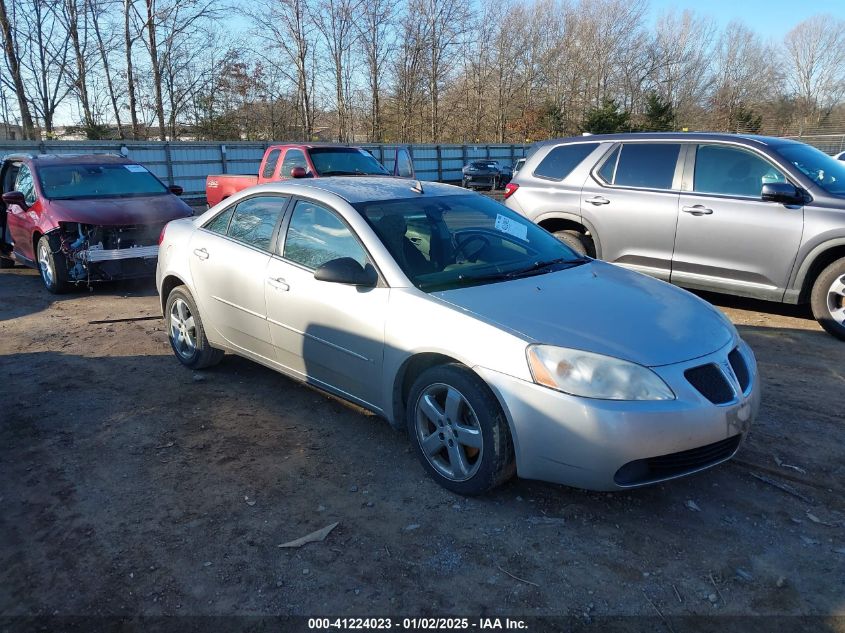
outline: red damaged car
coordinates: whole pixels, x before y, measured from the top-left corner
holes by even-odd
[[[177,197],[182,191],[180,187],[168,187],[141,165],[116,155],[32,156],[19,154],[4,157],[0,166],[0,183],[3,192],[0,207],[0,267],[11,267],[16,262],[39,269],[46,288],[52,293],[61,293],[74,285],[102,281],[154,276],[157,262],[159,236],[165,224],[171,220],[191,216],[192,209]]]

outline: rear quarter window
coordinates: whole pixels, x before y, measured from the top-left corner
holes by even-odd
[[[276,165],[277,165],[280,154],[280,150],[276,149],[271,151],[266,160],[262,174],[262,178],[271,178],[275,172]]]
[[[599,143],[580,143],[560,146],[550,151],[533,172],[534,176],[546,179],[557,180],[562,180],[566,177],[597,147]]]

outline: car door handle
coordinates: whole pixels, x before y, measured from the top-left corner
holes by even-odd
[[[283,291],[288,291],[290,287],[288,283],[282,278],[268,278],[267,280],[268,284],[277,289]]]
[[[696,205],[692,206],[686,206],[682,207],[682,211],[696,216],[709,215],[713,213],[712,209],[704,207],[703,205]]]
[[[204,248],[200,248],[198,249],[194,249],[194,255],[198,257],[201,260],[205,260],[209,258],[209,254],[207,250]]]
[[[590,203],[597,206],[600,205],[606,205],[610,203],[610,200],[602,196],[594,196],[594,197],[586,199],[586,202]]]

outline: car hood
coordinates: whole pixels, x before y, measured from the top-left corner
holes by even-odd
[[[436,297],[485,321],[518,333],[534,342],[589,351],[624,359],[647,366],[658,366],[684,361],[714,352],[732,341],[736,335],[734,326],[718,310],[689,292],[650,277],[599,261],[551,273],[496,283],[432,293]]]
[[[97,225],[130,225],[163,223],[174,219],[192,216],[192,211],[189,206],[175,196],[168,194],[155,196],[69,200],[49,200],[49,210],[55,221],[76,222]]]

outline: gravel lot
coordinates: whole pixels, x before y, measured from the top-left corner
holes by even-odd
[[[673,618],[692,614],[845,615],[845,493],[843,390],[845,383],[845,345],[822,332],[804,309],[707,295],[733,319],[758,356],[764,384],[762,411],[747,443],[735,461],[694,477],[629,493],[593,493],[530,481],[514,481],[485,498],[465,499],[446,492],[426,477],[404,437],[380,420],[250,362],[228,355],[216,369],[200,374],[183,369],[172,355],[160,319],[91,324],[95,320],[158,316],[157,297],[151,284],[109,285],[60,297],[48,296],[34,270],[17,268],[0,272],[0,615],[217,615],[221,614],[570,616],[587,625],[609,615],[647,615],[654,627],[671,631]],[[276,546],[338,521],[326,541],[288,550]],[[813,630],[845,631],[845,619],[825,618]]]

